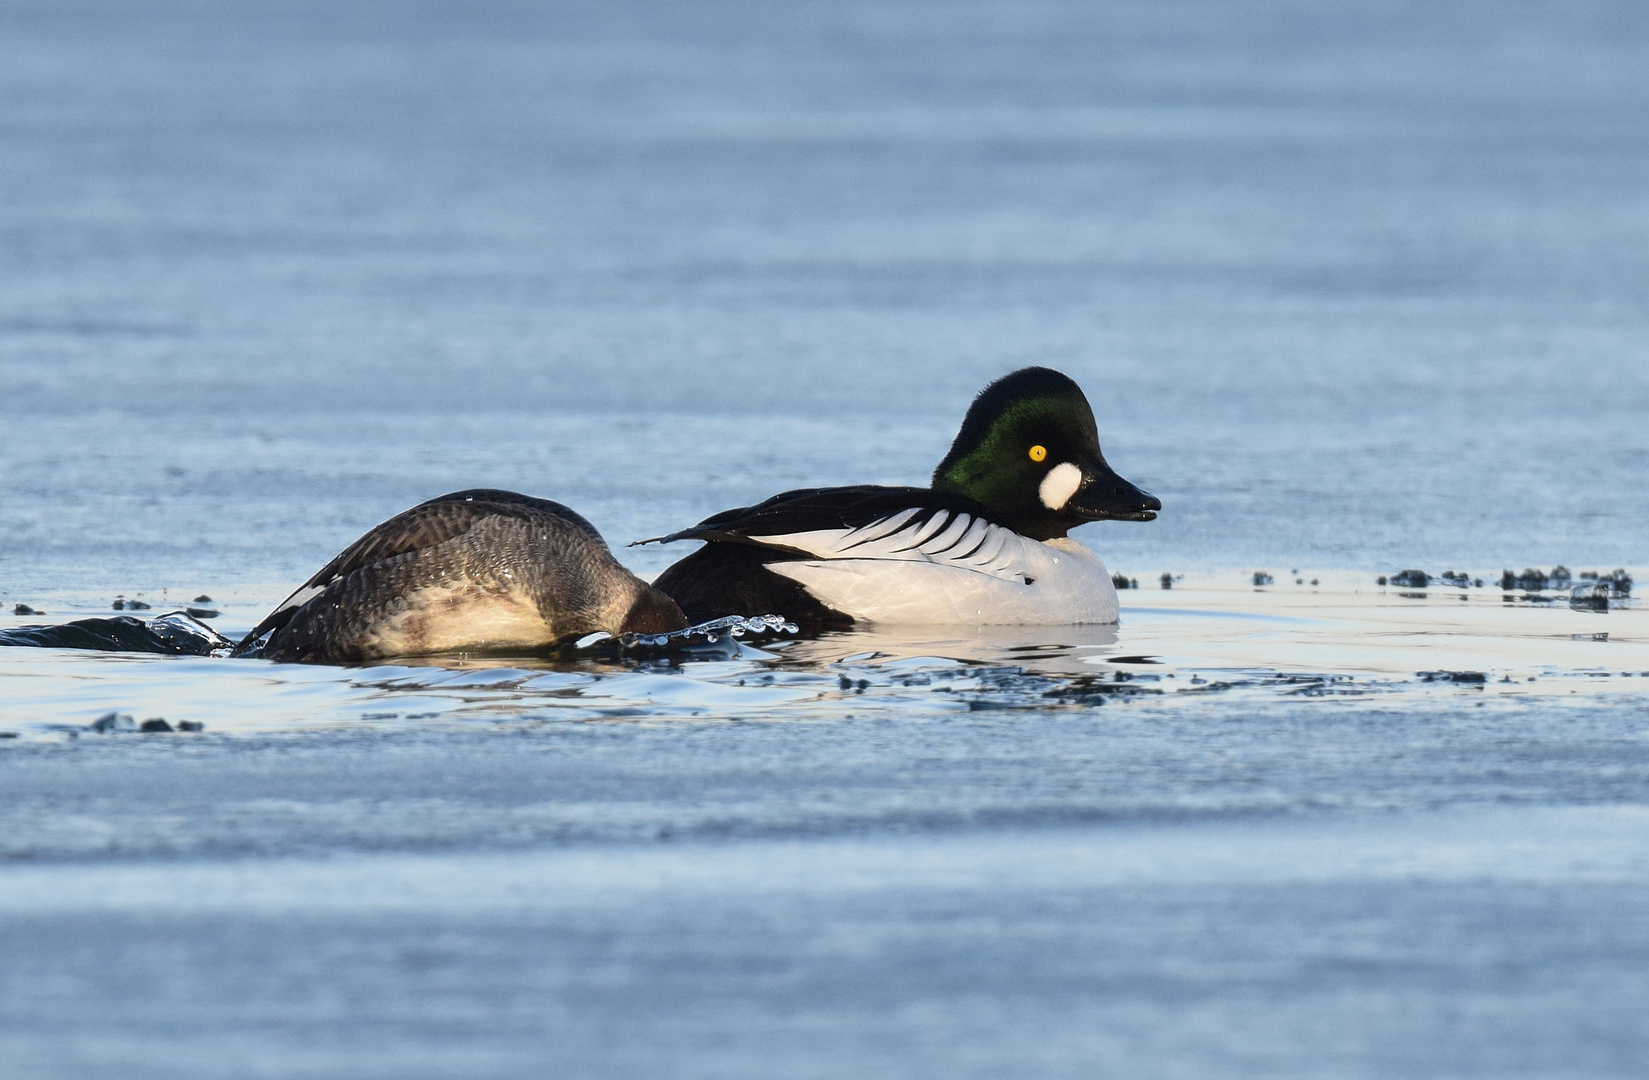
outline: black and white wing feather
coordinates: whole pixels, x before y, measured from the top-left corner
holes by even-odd
[[[940,564],[1008,580],[1025,581],[1030,574],[1024,550],[1029,540],[1010,529],[989,522],[983,507],[967,499],[925,489],[864,486],[786,491],[756,506],[727,511],[685,530],[658,539],[658,543],[690,538],[755,545],[789,557],[816,560],[868,560]]]

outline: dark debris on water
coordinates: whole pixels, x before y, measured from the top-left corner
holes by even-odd
[[[1584,571],[1574,575],[1567,567],[1560,565],[1548,571],[1528,567],[1519,574],[1509,569],[1503,571],[1500,586],[1503,591],[1540,592],[1548,590],[1564,591],[1579,588],[1603,591],[1618,597],[1627,597],[1631,594],[1633,579],[1624,569],[1617,569],[1612,572]]]
[[[174,725],[160,717],[149,718],[140,723],[130,714],[109,711],[86,726],[85,730],[96,733],[153,733],[198,732],[203,731],[205,727],[203,722],[183,720]]]
[[[1136,697],[1146,695],[1159,695],[1163,692],[1160,688],[1136,685],[1140,677],[1131,672],[1117,671],[1108,680],[1102,676],[1080,676],[1063,685],[1043,691],[1042,697],[1064,704],[1102,705],[1111,699]]]
[[[1484,581],[1480,578],[1474,578],[1465,573],[1450,569],[1435,577],[1426,571],[1418,569],[1407,569],[1392,575],[1377,577],[1376,584],[1383,586],[1388,584],[1395,587],[1410,589],[1425,589],[1436,583],[1457,588],[1483,587]]]
[[[1052,685],[1047,677],[1025,672],[993,671],[987,684],[977,688],[968,703],[970,711],[1024,709],[1075,706],[1099,706],[1159,697],[1167,693],[1206,695],[1241,689],[1265,690],[1292,697],[1358,696],[1376,692],[1380,687],[1372,683],[1359,683],[1350,675],[1305,673],[1266,673],[1209,680],[1194,675],[1184,684],[1170,687],[1163,685],[1175,675],[1132,671],[1122,671],[1063,679]]]
[[[1370,692],[1370,688],[1356,684],[1351,676],[1327,674],[1293,674],[1277,673],[1247,678],[1237,678],[1205,681],[1198,677],[1193,677],[1191,686],[1182,688],[1177,692],[1189,694],[1211,694],[1242,688],[1254,688],[1275,690],[1287,695],[1313,697],[1335,695],[1360,695]]]
[[[1439,670],[1416,672],[1417,676],[1426,682],[1434,682],[1445,681],[1459,684],[1482,685],[1487,682],[1485,674],[1477,671],[1455,671]]]
[[[1575,610],[1605,612],[1611,608],[1624,606],[1631,593],[1633,578],[1622,568],[1612,572],[1582,571],[1577,574],[1559,564],[1549,571],[1536,568],[1527,568],[1520,572],[1504,569],[1499,584],[1505,600],[1541,604],[1558,603],[1568,592],[1569,606]],[[1377,576],[1376,585],[1423,591],[1435,584],[1463,589],[1484,587],[1484,580],[1452,569],[1435,576],[1422,569],[1406,569],[1395,574]],[[1402,594],[1421,598],[1422,591]]]

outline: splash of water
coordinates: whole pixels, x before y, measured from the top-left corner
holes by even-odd
[[[797,635],[800,627],[779,615],[767,614],[752,616],[727,616],[677,630],[659,634],[630,633],[618,636],[600,632],[582,637],[573,645],[576,652],[604,655],[631,655],[664,651],[699,651],[707,647],[726,646],[742,639],[751,641],[769,641],[780,637]]]

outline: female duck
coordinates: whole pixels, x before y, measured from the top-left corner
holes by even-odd
[[[743,611],[776,611],[813,628],[850,625],[859,620],[890,623],[1015,624],[1111,623],[1118,618],[1117,595],[1104,565],[1088,548],[1068,537],[1069,529],[1097,519],[1152,521],[1162,504],[1112,471],[1102,456],[1092,409],[1077,384],[1057,371],[1033,366],[998,379],[977,396],[929,488],[864,486],[796,490],[777,495],[755,506],[731,510],[657,540],[705,539],[707,545],[669,567],[654,584],[695,621]]]
[[[688,625],[675,603],[637,578],[616,561],[598,532],[584,518],[558,503],[504,491],[479,489],[446,495],[409,509],[372,529],[310,578],[240,641],[233,653],[283,661],[356,662],[398,656],[464,651],[520,652],[546,649],[596,631],[662,633]]]

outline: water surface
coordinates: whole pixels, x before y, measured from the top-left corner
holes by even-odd
[[[1088,389],[1111,463],[1165,501],[1160,521],[1080,530],[1113,569],[1140,580],[1116,630],[859,632],[674,666],[441,662],[346,668],[0,648],[0,914],[0,1055],[36,1076],[1095,1076],[1633,1075],[1643,1057],[1647,656],[1640,607],[1590,614],[1479,589],[1379,590],[1374,578],[1401,570],[1629,569],[1645,581],[1649,461],[1649,26],[1637,5],[875,2],[796,8],[741,5],[82,3],[0,8],[0,603],[0,628],[107,613],[116,596],[171,609],[204,594],[236,633],[369,526],[425,498],[470,486],[502,486],[571,504],[618,546],[797,485],[923,482],[982,384],[1024,363],[1058,366]],[[84,729],[106,711],[205,723],[199,734],[98,734]],[[649,576],[677,555],[652,546],[620,555]]]

